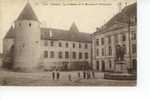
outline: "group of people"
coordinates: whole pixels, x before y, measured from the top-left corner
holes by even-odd
[[[53,71],[52,74],[52,79],[55,80],[59,80],[60,78],[60,72],[58,71]]]
[[[77,75],[78,79],[88,79],[95,78],[95,72],[93,71],[81,71],[83,72],[80,71],[76,73],[78,74]],[[52,80],[59,80],[61,75],[60,72],[56,70],[57,71],[52,71]],[[69,73],[67,76],[69,81],[72,81],[72,75]]]
[[[78,78],[88,79],[95,78],[95,72],[93,71],[84,71],[81,73],[82,72],[78,72]]]

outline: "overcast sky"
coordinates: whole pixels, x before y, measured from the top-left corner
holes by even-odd
[[[119,8],[118,3],[121,2],[122,2],[122,9],[125,5],[125,2],[128,2],[128,4],[135,2],[135,0],[95,0],[97,3],[104,3],[104,1],[105,1],[106,5],[92,5],[84,6],[86,5],[70,6],[66,6],[60,5],[58,6],[50,5],[54,2],[59,2],[61,5],[63,0],[4,0],[0,0],[0,52],[2,52],[2,40],[5,35],[10,27],[13,23],[14,21],[19,15],[21,11],[25,5],[27,1],[29,1],[30,2],[32,6],[34,11],[41,23],[41,26],[46,27],[51,27],[55,28],[64,29],[68,30],[73,21],[74,22],[75,22],[79,30],[79,31],[83,32],[92,33],[96,30],[96,27],[99,27],[109,20],[109,19],[117,13],[119,12]],[[67,0],[65,0],[65,3],[68,4]],[[89,1],[89,0],[80,0],[81,1]],[[76,4],[78,0],[74,0]],[[94,0],[90,0],[91,1],[95,1]],[[47,4],[49,5],[44,5]]]

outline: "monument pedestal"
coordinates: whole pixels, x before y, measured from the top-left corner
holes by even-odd
[[[115,64],[115,72],[118,73],[127,73],[128,72],[127,68],[126,63],[125,61],[116,61]]]

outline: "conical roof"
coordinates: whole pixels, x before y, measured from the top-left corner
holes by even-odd
[[[76,22],[73,22],[70,28],[70,32],[78,33],[79,31],[75,23]]]
[[[34,20],[38,21],[38,19],[33,10],[30,4],[31,3],[27,3],[26,5],[17,19],[18,20]]]

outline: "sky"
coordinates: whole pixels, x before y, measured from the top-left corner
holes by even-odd
[[[50,27],[55,28],[68,30],[73,22],[75,22],[79,30],[79,31],[83,32],[92,33],[96,30],[97,27],[99,27],[105,23],[116,14],[121,10],[119,9],[125,7],[125,3],[126,1],[128,5],[135,2],[135,0],[0,0],[0,52],[2,52],[2,40],[6,34],[8,30],[17,18],[27,2],[30,2],[31,5],[41,24],[41,27]],[[68,4],[72,2],[76,4],[88,2],[88,3],[93,4],[98,3],[95,5],[72,5],[74,6],[68,5]],[[118,4],[120,1],[122,5],[119,8]],[[67,4],[67,5],[64,6],[63,4]]]

